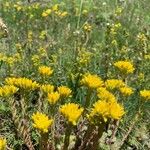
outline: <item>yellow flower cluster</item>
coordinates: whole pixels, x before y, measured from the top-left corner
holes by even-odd
[[[106,88],[111,90],[116,89],[118,89],[125,86],[125,84],[122,80],[118,79],[108,79],[105,83]]]
[[[105,88],[101,87],[97,89],[97,95],[99,99],[104,100],[107,102],[115,102],[116,100],[115,96]]]
[[[117,61],[119,62],[115,62],[114,65],[115,67],[119,69],[122,73],[128,74],[133,73],[133,72],[135,69],[132,63],[128,61]]]
[[[44,11],[43,10],[42,17],[46,17],[50,15],[52,11],[51,9],[48,9]]]
[[[40,66],[38,70],[41,75],[46,76],[50,76],[53,72],[52,68],[50,67],[44,66]]]
[[[58,91],[59,93],[61,98],[65,98],[70,96],[72,91],[70,91],[72,90],[65,86],[60,86],[59,88],[58,86]]]
[[[60,98],[60,94],[57,92],[51,92],[53,93],[48,93],[48,100],[51,105],[53,105],[57,103]]]
[[[129,95],[133,94],[133,89],[129,87],[125,87],[127,86],[123,87],[122,87],[119,89],[122,94],[122,95],[127,96],[131,96]]]
[[[116,35],[118,31],[121,27],[122,26],[121,23],[115,23],[117,24],[112,24],[110,29],[110,33],[113,37],[114,36]]]
[[[38,88],[39,86],[39,84],[35,81],[33,81],[24,77],[23,78],[21,77],[17,78],[6,78],[5,80],[6,84],[11,85],[13,85],[20,88],[28,90],[34,90]]]
[[[42,17],[46,17],[50,15],[50,14],[54,12],[56,15],[60,17],[64,17],[68,15],[68,12],[66,11],[63,12],[59,10],[58,6],[60,5],[56,4],[53,6],[52,7],[52,8],[47,9],[42,12]]]
[[[87,32],[90,32],[92,30],[92,26],[90,24],[86,23],[83,28],[85,28],[83,29]]]
[[[37,54],[33,55],[31,59],[33,63],[34,66],[38,66],[40,63],[40,59],[39,55],[35,55]]]
[[[47,34],[47,31],[44,30],[40,32],[39,38],[43,40],[44,40]]]
[[[9,66],[13,66],[15,63],[20,61],[21,59],[20,55],[21,54],[17,53],[12,56],[8,56],[1,53],[0,54],[0,61],[3,61],[9,65]]]
[[[88,116],[89,120],[93,123],[104,122],[102,121],[106,122],[109,118],[117,120],[120,120],[122,116],[123,116],[125,112],[124,113],[124,108],[119,104],[115,101],[116,102],[108,102],[104,100],[98,100],[93,106],[92,110]]]
[[[80,117],[83,111],[83,108],[79,108],[79,105],[74,103],[67,103],[69,104],[65,104],[60,107],[60,110],[59,110],[62,115],[67,119],[68,123],[71,123],[72,125],[76,125],[78,120]]]
[[[95,89],[99,87],[103,86],[103,82],[101,78],[96,75],[89,74],[85,74],[82,79],[81,82],[81,84],[88,87],[88,88]]]
[[[144,90],[140,91],[140,96],[145,100],[150,100],[150,90]]]
[[[0,87],[0,95],[1,97],[5,97],[15,94],[18,90],[18,88],[12,85],[6,85],[2,87]]]
[[[79,51],[78,54],[77,60],[79,64],[79,65],[83,66],[88,64],[90,61],[93,54],[93,53],[90,52],[85,50],[84,48],[77,50]]]
[[[53,119],[49,119],[48,116],[45,115],[45,114],[38,112],[32,115],[33,123],[33,127],[37,128],[38,130],[44,133],[47,133],[49,128],[52,124],[53,123]]]
[[[4,139],[0,137],[0,150],[6,150],[6,139]]]
[[[44,93],[50,93],[54,91],[54,86],[49,84],[43,84],[45,85],[41,85],[40,88]]]
[[[139,33],[137,36],[137,40],[142,43],[146,42],[148,40],[145,34],[143,33]]]

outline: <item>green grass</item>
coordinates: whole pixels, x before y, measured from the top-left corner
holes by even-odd
[[[10,1],[8,0],[1,0],[0,5],[0,15],[7,27],[9,32],[7,38],[0,38],[0,84],[4,86],[4,79],[11,76],[20,77],[26,77],[41,83],[51,83],[56,87],[63,85],[70,87],[73,91],[73,95],[71,101],[80,103],[81,105],[86,93],[85,89],[80,87],[80,81],[83,74],[88,72],[99,75],[104,80],[121,77],[113,65],[114,62],[121,60],[130,60],[134,65],[135,69],[134,73],[128,76],[126,80],[128,85],[134,89],[134,94],[127,98],[125,98],[123,103],[126,113],[121,123],[117,133],[115,145],[112,145],[117,147],[119,142],[124,136],[131,125],[139,107],[139,91],[145,89],[150,89],[150,18],[149,7],[150,9],[150,4],[149,0],[128,0],[124,1],[114,0],[62,0],[64,1],[57,0],[41,2],[43,1],[38,1],[38,8],[35,8],[36,2],[30,3],[24,0],[17,4],[17,0]],[[149,124],[150,106],[148,101],[144,105],[140,118],[132,130],[130,135],[121,149],[133,149],[146,150],[150,148],[148,132],[150,128]],[[10,118],[11,118],[10,107],[2,97],[0,100],[0,136],[5,136],[8,141],[8,146],[17,149],[21,148],[23,142],[21,138],[16,137],[14,125]],[[41,65],[51,66],[54,70],[53,76],[43,81],[38,73],[38,67]],[[54,13],[51,14],[47,17],[42,17],[42,12],[49,8],[52,8],[55,4],[59,4],[59,11],[63,12],[67,11],[69,15],[62,17]],[[112,35],[109,30],[113,27],[113,25],[120,23],[121,27],[117,29],[116,34]],[[36,91],[27,97],[32,101],[35,101],[35,106],[37,106],[36,100],[38,96]],[[36,108],[32,102],[28,110],[29,116],[36,111]],[[90,32],[84,31],[84,26],[87,22],[92,28]],[[147,40],[143,42],[142,40],[137,40],[138,35],[143,34]],[[37,133],[33,131],[32,139],[37,145]],[[47,33],[41,40],[40,35],[43,30]],[[106,148],[103,144],[100,149],[110,149],[109,145]],[[122,10],[121,14],[115,12],[121,8]],[[32,58],[37,57],[37,61],[35,64]],[[8,60],[5,60],[1,54],[6,56]],[[39,48],[42,48],[46,51],[42,52]],[[30,32],[32,34],[31,39],[29,36]],[[16,59],[16,54],[20,56]],[[87,13],[83,14],[85,9]],[[114,40],[117,44],[113,44]],[[17,45],[21,45],[19,49]],[[145,137],[140,136],[145,134]]]

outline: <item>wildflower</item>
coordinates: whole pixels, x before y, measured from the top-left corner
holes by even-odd
[[[53,105],[57,103],[60,97],[60,94],[57,92],[51,92],[53,93],[48,93],[48,100],[51,105]]]
[[[83,28],[85,28],[83,29],[87,32],[90,32],[92,30],[92,26],[90,24],[86,23]]]
[[[145,60],[150,60],[150,54],[145,54],[144,57]]]
[[[11,85],[13,85],[20,88],[28,90],[34,90],[38,88],[39,86],[39,84],[35,81],[33,81],[24,77],[25,78],[20,78],[22,77],[18,78],[6,78],[5,80],[6,84]]]
[[[133,94],[133,89],[129,87],[122,87],[119,89],[121,93],[125,96],[131,96],[129,95]]]
[[[52,8],[53,11],[58,11],[58,4],[55,4]]]
[[[16,59],[12,57],[7,57],[6,62],[7,63],[9,63],[7,64],[11,66],[15,63]]]
[[[148,40],[144,33],[139,33],[137,36],[137,40],[142,43],[144,43]]]
[[[115,29],[117,29],[121,28],[121,23],[118,23],[114,24]]]
[[[33,32],[31,31],[32,30],[28,31],[27,39],[28,37],[28,42],[32,42],[33,40]]]
[[[4,54],[0,53],[0,61],[6,61],[7,59],[7,58]]]
[[[65,11],[61,13],[60,16],[62,17],[66,17],[68,14],[69,13]]]
[[[43,57],[47,57],[47,53],[45,48],[40,47],[38,50],[39,55]]]
[[[46,37],[47,33],[48,32],[44,30],[42,31],[41,32],[39,36],[40,39],[44,40]]]
[[[116,40],[112,40],[111,44],[115,46],[119,45],[118,44]]]
[[[105,83],[106,88],[111,90],[121,88],[119,87],[124,87],[125,85],[125,84],[122,80],[114,79],[108,79]]]
[[[82,79],[81,82],[81,84],[88,87],[89,88],[94,89],[99,87],[103,85],[103,82],[101,78],[96,75],[89,74],[85,74]]]
[[[87,15],[88,14],[88,10],[85,10],[85,8],[82,12],[83,15]]]
[[[59,88],[58,86],[58,91],[60,95],[60,97],[64,98],[69,97],[72,91],[67,87],[65,86],[60,86]]]
[[[24,8],[19,4],[14,4],[14,9],[15,7],[17,11],[20,11]]]
[[[123,8],[119,7],[118,7],[115,12],[115,16],[120,16],[123,10]]]
[[[0,88],[0,96],[4,96],[5,97],[10,96],[14,94],[18,91],[18,88],[12,85],[6,85]]]
[[[101,98],[99,99],[104,100],[108,102],[112,102],[116,101],[116,99],[114,95],[105,88],[101,87],[97,89],[97,94],[98,98]]]
[[[83,65],[81,66],[86,65],[90,62],[92,55],[92,53],[85,50],[86,49],[81,49],[79,52],[79,54],[77,58],[77,60],[79,63],[79,65]]]
[[[45,85],[41,85],[40,89],[45,93],[50,93],[54,91],[54,86],[49,84],[43,84]]]
[[[33,55],[31,59],[34,65],[34,66],[38,66],[40,63],[40,59],[39,55]]]
[[[150,100],[150,90],[144,90],[140,91],[140,96],[145,100]]]
[[[139,73],[138,78],[138,79],[143,81],[145,77],[144,73]]]
[[[43,10],[42,17],[46,17],[50,15],[52,11],[51,9],[48,9],[44,11]]]
[[[33,123],[33,127],[37,128],[38,130],[44,133],[47,133],[49,128],[52,124],[53,123],[53,119],[49,119],[48,116],[45,115],[45,114],[38,112],[36,114],[35,112],[32,116]]]
[[[117,61],[119,62],[115,62],[114,65],[115,67],[119,69],[122,73],[128,74],[133,73],[133,71],[136,69],[134,68],[132,63],[128,61]]]
[[[0,137],[0,150],[6,150],[6,139],[4,139]]]
[[[105,123],[108,119],[109,115],[109,103],[108,103],[105,101],[98,100],[93,106],[92,110],[88,116],[88,119],[92,122],[98,121],[99,122],[100,121],[104,121]]]
[[[118,101],[108,102],[104,100],[98,100],[93,106],[93,107],[89,115],[88,116],[89,121],[92,123],[96,123],[107,122],[107,120],[110,119],[108,118],[117,120],[122,119],[120,118],[124,115],[125,111],[124,113],[124,108],[119,104],[116,102]]]
[[[52,71],[51,67],[44,66],[40,66],[38,70],[41,75],[45,76],[49,76],[53,73],[53,69]]]
[[[76,125],[78,120],[80,117],[83,111],[83,108],[79,108],[79,105],[74,103],[70,103],[62,105],[60,109],[59,110],[63,116],[67,119],[67,121],[73,125]]]
[[[125,113],[123,106],[117,103],[118,102],[115,102],[111,103],[109,107],[110,111],[110,117],[113,119],[120,120],[121,118]]]

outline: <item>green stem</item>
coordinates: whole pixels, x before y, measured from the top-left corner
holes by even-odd
[[[81,13],[83,5],[83,0],[81,0],[80,5],[80,12],[77,24],[77,30],[79,28],[81,17]]]
[[[92,90],[89,88],[88,87],[87,94],[85,104],[85,108],[88,108],[90,104],[92,94]]]

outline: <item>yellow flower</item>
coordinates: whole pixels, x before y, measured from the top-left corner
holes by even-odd
[[[144,33],[140,33],[137,35],[137,39],[138,41],[143,43],[147,41],[148,40],[145,34]]]
[[[86,23],[83,28],[85,28],[83,29],[87,32],[90,32],[92,30],[92,26],[90,24]]]
[[[11,85],[13,85],[20,88],[28,90],[34,90],[38,88],[39,86],[39,85],[36,81],[32,81],[32,80],[25,78],[20,78],[22,77],[18,78],[6,78],[5,80],[6,84]]]
[[[41,85],[40,89],[45,93],[50,93],[54,91],[54,86],[49,84],[43,84],[45,85]]]
[[[47,33],[48,32],[44,30],[40,32],[39,38],[43,40],[46,38]]]
[[[98,100],[93,106],[93,107],[89,115],[88,114],[88,118],[91,122],[95,122],[96,121],[97,122],[102,121],[106,122],[109,116],[109,103],[104,100]]]
[[[106,88],[111,90],[120,88],[125,86],[125,84],[122,80],[114,79],[108,79],[105,83]]]
[[[53,93],[48,93],[48,100],[51,105],[53,105],[57,103],[60,97],[60,94],[57,92],[51,92]]]
[[[67,121],[73,125],[76,125],[78,120],[80,117],[83,111],[83,108],[79,108],[79,105],[74,103],[67,103],[69,104],[65,104],[61,106],[59,110],[63,116],[67,119]]]
[[[140,96],[145,100],[150,100],[150,90],[144,90],[140,91]]]
[[[38,70],[41,75],[45,76],[49,76],[53,73],[53,69],[52,71],[51,67],[44,66],[40,66]]]
[[[43,10],[42,17],[46,17],[50,15],[52,11],[51,9],[48,9],[44,11]]]
[[[34,66],[38,66],[40,63],[40,59],[39,55],[33,55],[31,59],[34,65]]]
[[[27,34],[28,38],[28,41],[31,42],[33,41],[33,32],[32,31],[28,31],[28,36]]]
[[[45,114],[38,112],[32,115],[33,124],[33,127],[37,128],[38,130],[44,133],[47,133],[49,128],[52,124],[53,123],[53,119],[49,119],[48,116],[45,115]]]
[[[0,150],[6,150],[6,139],[4,139],[0,137]]]
[[[103,82],[101,78],[96,75],[86,74],[85,74],[82,79],[81,82],[81,84],[88,87],[89,88],[94,89],[99,87],[103,85]]]
[[[116,101],[116,99],[114,95],[110,92],[107,90],[106,89],[106,88],[101,87],[97,89],[97,95],[99,99],[104,100],[108,102],[112,102]]]
[[[61,13],[60,16],[62,17],[66,17],[68,14],[69,13],[65,11]]]
[[[88,10],[85,10],[85,8],[82,12],[83,15],[87,15],[88,14]]]
[[[111,103],[109,107],[110,109],[110,117],[113,119],[120,120],[121,118],[125,113],[123,106],[119,104],[116,102],[112,103]]]
[[[109,118],[117,120],[122,119],[120,118],[124,115],[125,111],[124,113],[124,108],[119,104],[116,102],[118,101],[108,102],[104,100],[98,100],[93,106],[93,107],[89,115],[88,116],[89,121],[92,123],[96,123],[107,122],[107,121]]]
[[[129,87],[122,87],[119,89],[121,93],[125,96],[131,96],[129,95],[133,94],[133,89]]]
[[[115,16],[120,16],[123,10],[123,8],[119,7],[118,7],[115,12]]]
[[[119,69],[122,73],[128,74],[133,73],[133,71],[136,69],[134,68],[132,63],[128,61],[117,61],[119,62],[115,62],[114,65],[115,67]]]
[[[52,8],[53,11],[58,11],[58,4],[55,4]]]
[[[4,96],[5,97],[10,96],[14,94],[18,91],[18,88],[12,85],[6,85],[0,88],[0,96]]]
[[[67,87],[65,86],[60,86],[59,88],[58,86],[58,91],[60,95],[60,97],[65,98],[70,96],[72,91]]]

